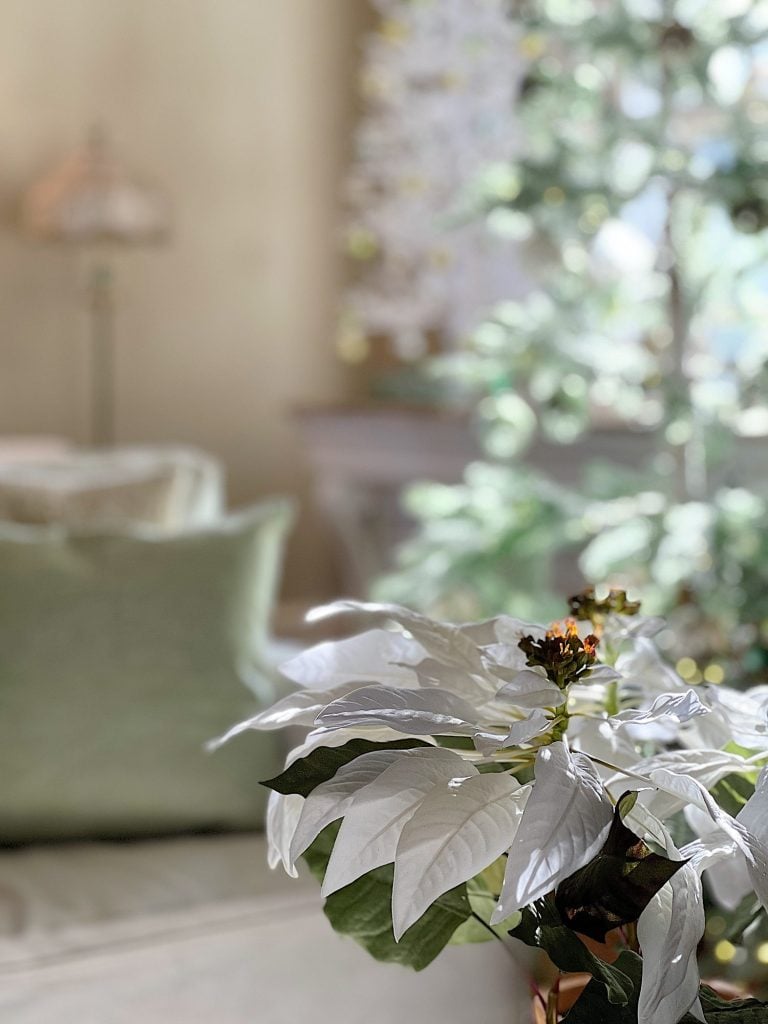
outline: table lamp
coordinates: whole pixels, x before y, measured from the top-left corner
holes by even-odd
[[[159,244],[168,239],[170,224],[169,208],[165,197],[153,186],[136,177],[119,161],[102,129],[92,131],[85,145],[69,155],[29,188],[22,199],[21,219],[24,232],[37,239],[78,247],[91,256],[88,280],[88,304],[90,317],[91,377],[91,440],[94,445],[109,445],[115,441],[115,384],[114,277],[112,258],[114,248]]]

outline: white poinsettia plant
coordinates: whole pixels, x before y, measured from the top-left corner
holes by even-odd
[[[700,982],[696,951],[706,926],[702,875],[716,904],[733,909],[748,895],[768,909],[768,695],[768,687],[741,692],[722,685],[689,686],[664,662],[652,639],[664,622],[642,616],[621,590],[599,597],[590,590],[571,599],[572,618],[548,628],[504,616],[464,626],[437,622],[399,606],[341,601],[311,613],[314,620],[353,615],[366,631],[312,648],[283,666],[284,675],[301,687],[223,738],[251,729],[310,727],[305,740],[288,755],[285,770],[269,785],[268,834],[270,863],[294,874],[300,856],[321,879],[326,912],[336,930],[354,935],[377,957],[423,968],[450,942],[512,937],[544,949],[562,971],[586,971],[594,977],[567,1017],[572,1022],[675,1024],[682,1021],[753,1021],[768,1010],[754,1000],[726,1004]],[[580,937],[613,941],[613,956],[604,960]],[[547,1020],[559,1019],[550,999]]]

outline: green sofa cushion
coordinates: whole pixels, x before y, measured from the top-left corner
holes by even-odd
[[[259,782],[275,768],[276,752],[272,736],[242,737],[213,754],[204,750],[207,742],[272,698],[272,682],[265,654],[269,618],[279,571],[283,539],[292,518],[291,504],[277,499],[229,517],[214,526],[169,537],[143,527],[112,534],[0,523],[0,843],[83,837],[123,837],[258,826],[265,803]]]

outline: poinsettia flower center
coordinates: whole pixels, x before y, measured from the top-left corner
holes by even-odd
[[[592,634],[583,639],[579,636],[575,620],[569,618],[563,623],[554,623],[546,632],[544,638],[536,639],[531,635],[523,637],[517,646],[527,655],[527,666],[543,668],[548,678],[560,688],[564,689],[587,673],[595,662],[597,655],[598,637]]]

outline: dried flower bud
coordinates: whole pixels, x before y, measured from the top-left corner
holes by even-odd
[[[551,681],[562,688],[582,677],[589,670],[596,660],[596,650],[599,640],[595,635],[589,635],[583,641],[579,636],[575,621],[567,618],[564,624],[554,623],[546,633],[543,639],[536,640],[531,635],[521,638],[518,646],[527,656],[527,666],[542,667]]]
[[[588,619],[595,628],[602,625],[606,617],[611,614],[620,614],[630,616],[638,614],[641,607],[641,602],[628,600],[626,591],[619,589],[611,589],[606,597],[601,599],[596,598],[594,587],[589,587],[568,599],[569,609],[572,615],[579,619]]]

